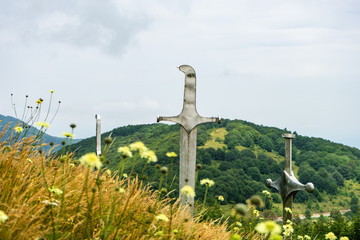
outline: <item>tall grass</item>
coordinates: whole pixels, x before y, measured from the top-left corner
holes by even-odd
[[[157,192],[151,190],[136,178],[119,179],[117,173],[107,174],[104,168],[100,171],[92,171],[74,161],[72,154],[57,156],[49,152],[41,151],[43,145],[33,138],[29,137],[10,145],[8,141],[0,142],[0,208],[9,218],[0,225],[0,239],[160,239],[230,239],[231,233],[226,230],[225,224],[220,225],[214,222],[200,222],[199,218],[191,218],[189,209],[180,206],[177,202],[171,204],[169,199],[159,200]],[[155,219],[161,212],[168,217],[168,222]],[[4,128],[0,135],[0,139],[11,129]]]

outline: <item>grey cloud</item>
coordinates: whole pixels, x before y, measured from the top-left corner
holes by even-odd
[[[7,35],[10,40],[15,39],[14,35],[17,36],[18,41],[28,44],[47,42],[60,43],[72,45],[79,47],[92,47],[97,48],[109,54],[121,54],[127,45],[136,35],[140,31],[146,28],[150,21],[148,17],[139,11],[137,12],[128,13],[113,1],[74,1],[66,0],[64,1],[16,1],[10,3],[0,10],[0,35]]]

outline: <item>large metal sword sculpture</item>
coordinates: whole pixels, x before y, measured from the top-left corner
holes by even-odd
[[[101,120],[100,115],[96,114],[95,116],[96,120],[96,155],[99,156],[101,155]]]
[[[186,185],[190,185],[194,190],[195,184],[196,153],[197,145],[197,125],[207,122],[216,122],[220,123],[219,117],[215,118],[210,118],[202,117],[197,113],[196,106],[196,77],[194,69],[190,66],[186,65],[182,65],[178,69],[184,73],[185,73],[185,81],[184,100],[182,112],[178,116],[170,117],[158,117],[156,122],[163,121],[171,121],[180,124],[180,162],[179,185],[179,189],[181,189]],[[194,204],[194,198],[190,196],[185,196],[180,193],[181,203],[190,205],[191,211],[193,214]]]
[[[283,172],[281,177],[274,182],[273,183],[271,179],[267,179],[266,183],[267,187],[271,188],[272,187],[278,190],[281,196],[283,203],[283,224],[287,224],[288,220],[292,221],[292,209],[293,199],[298,191],[305,190],[310,193],[314,191],[314,186],[312,183],[308,183],[305,185],[300,183],[296,178],[292,170],[292,141],[295,137],[295,134],[286,133],[281,136],[286,139],[285,144],[285,169]],[[291,236],[287,237],[284,239],[291,239]]]

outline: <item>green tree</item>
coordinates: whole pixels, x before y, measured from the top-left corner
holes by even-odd
[[[253,180],[258,181],[260,180],[261,175],[260,170],[256,167],[250,167],[247,169],[247,173]]]
[[[337,185],[340,186],[344,186],[344,179],[342,175],[337,171],[335,171],[332,175],[332,176],[335,180]]]
[[[310,210],[308,209],[306,209],[305,214],[305,218],[309,220],[311,219],[311,215],[312,215]]]

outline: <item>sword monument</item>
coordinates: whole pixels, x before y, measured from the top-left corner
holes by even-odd
[[[99,156],[101,155],[101,120],[100,115],[96,114],[95,116],[96,120],[96,155]]]
[[[156,122],[163,121],[171,121],[180,124],[180,162],[179,185],[179,191],[186,185],[190,185],[194,190],[195,184],[196,153],[197,145],[197,125],[208,122],[216,122],[220,123],[219,117],[215,118],[210,118],[202,117],[197,113],[196,106],[196,75],[194,70],[191,66],[185,65],[181,65],[178,69],[185,74],[185,79],[184,100],[182,112],[178,116],[168,117],[158,117]],[[182,196],[180,192],[181,203],[190,205],[192,214],[194,207],[194,198],[190,196]]]
[[[298,191],[305,190],[310,193],[314,191],[314,186],[312,183],[308,183],[305,185],[300,183],[296,178],[292,170],[292,141],[295,137],[295,134],[286,133],[281,136],[285,139],[285,169],[283,172],[281,177],[274,182],[273,183],[271,179],[267,179],[266,184],[268,188],[272,187],[278,190],[281,196],[283,203],[283,224],[286,225],[288,220],[292,221],[292,209],[293,199]],[[291,235],[288,237],[284,237],[284,239],[291,239]]]

